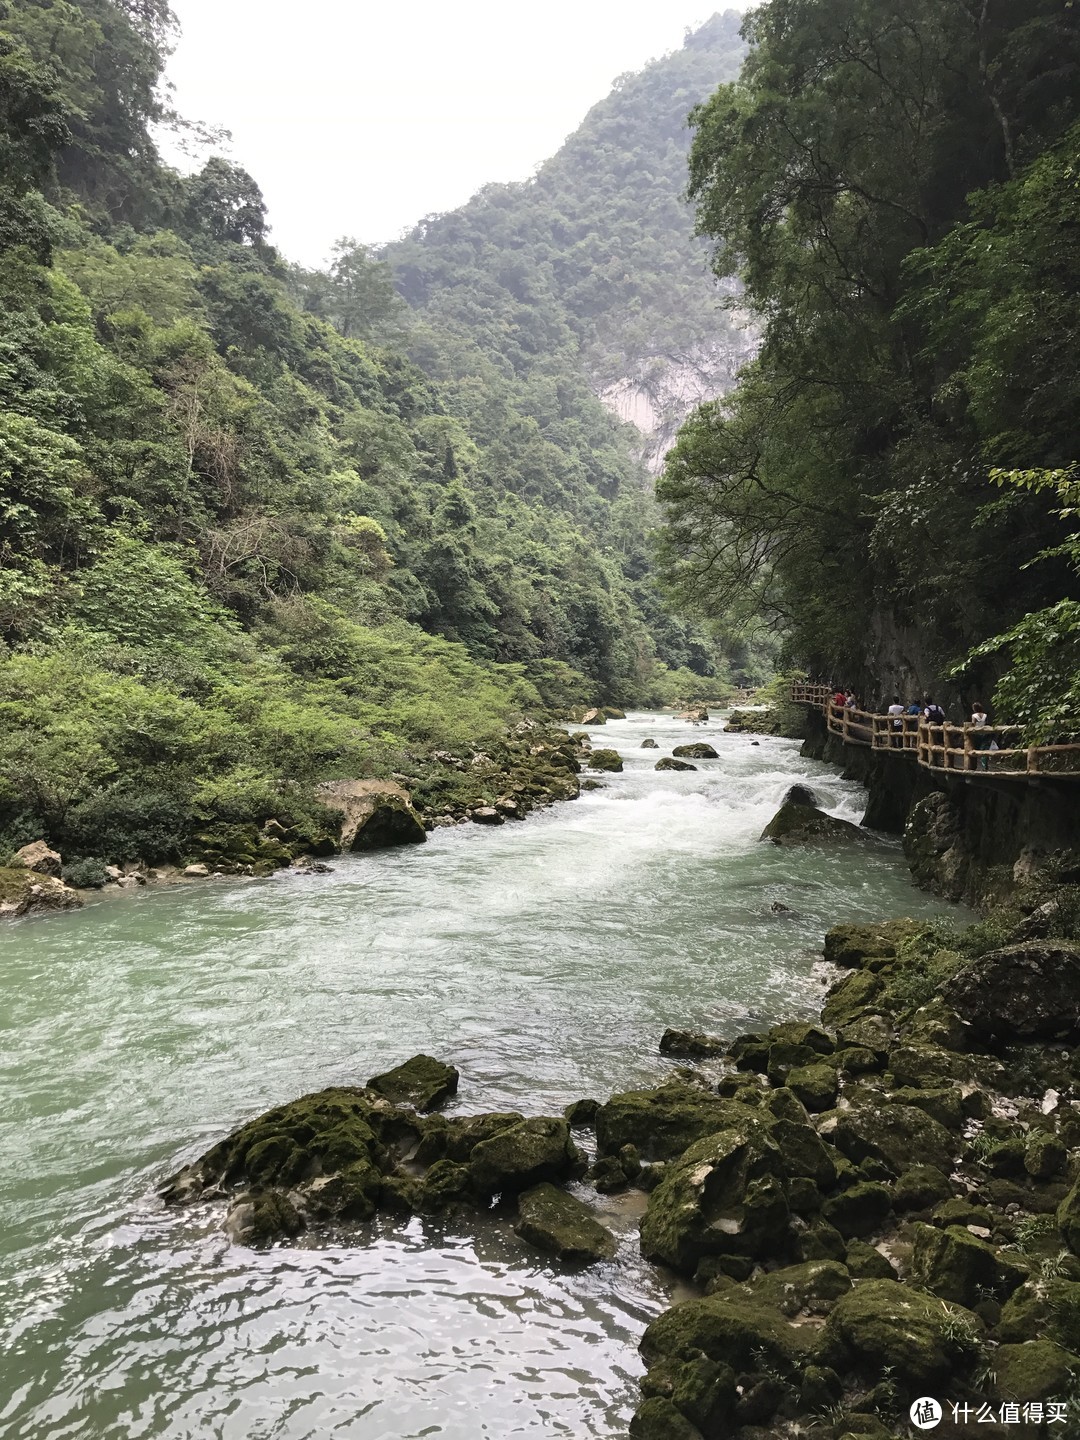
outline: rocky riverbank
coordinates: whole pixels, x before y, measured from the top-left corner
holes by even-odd
[[[560,727],[523,720],[497,744],[459,754],[439,751],[418,758],[414,770],[387,778],[331,780],[318,788],[319,822],[290,825],[270,815],[262,824],[214,824],[195,834],[179,864],[132,860],[118,866],[95,860],[77,860],[72,866],[43,840],[24,847],[0,871],[0,919],[78,908],[89,891],[191,881],[212,876],[266,876],[289,866],[318,871],[325,860],[339,853],[423,842],[433,828],[466,823],[500,825],[580,793],[579,772],[592,758],[588,734],[570,735]],[[597,752],[598,768],[622,768],[612,751]],[[614,756],[614,763],[603,764],[604,755]]]
[[[631,1434],[643,1440],[751,1440],[797,1435],[875,1440],[908,1433],[907,1408],[922,1394],[969,1406],[972,1434],[1034,1435],[1004,1407],[1067,1405],[1080,1371],[1080,1073],[1071,1048],[1080,1031],[1080,900],[1075,889],[1045,879],[1015,894],[1009,908],[967,929],[905,920],[835,928],[825,937],[824,956],[837,974],[816,1023],[785,1023],[735,1040],[668,1031],[658,1048],[679,1065],[656,1087],[579,1100],[560,1115],[441,1115],[437,1108],[459,1085],[455,1068],[424,1056],[355,1087],[338,1087],[279,1106],[242,1127],[172,1178],[163,1193],[169,1205],[215,1202],[233,1239],[257,1247],[287,1240],[304,1230],[340,1243],[368,1243],[373,1216],[454,1212],[504,1224],[554,1264],[619,1265],[599,1196],[641,1191],[640,1252],[695,1291],[652,1322],[641,1343],[647,1370]]]

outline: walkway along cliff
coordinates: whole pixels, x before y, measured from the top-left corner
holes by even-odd
[[[901,835],[915,882],[946,897],[975,904],[993,903],[1041,868],[1054,866],[1064,884],[1080,880],[1080,743],[1025,747],[1019,744],[1019,727],[997,726],[982,730],[999,748],[977,749],[975,726],[927,723],[922,717],[898,716],[902,729],[895,731],[892,716],[833,705],[830,687],[796,683],[792,688],[792,700],[807,707],[809,728],[804,754],[843,766],[845,775],[867,785],[869,793],[864,826]]]

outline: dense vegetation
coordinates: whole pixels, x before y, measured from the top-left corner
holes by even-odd
[[[1079,324],[1080,11],[1066,0],[1032,0],[1021,7],[948,0],[773,0],[746,21],[752,51],[740,77],[695,111],[690,180],[701,234],[713,239],[718,274],[738,267],[765,334],[762,349],[733,402],[704,406],[685,427],[660,487],[667,509],[666,570],[677,595],[704,611],[762,614],[787,631],[791,657],[813,671],[850,681],[874,698],[898,686],[920,691],[935,685],[976,646],[970,665],[956,673],[967,700],[1014,663],[998,694],[999,708],[1046,734],[1077,701],[1077,581],[1061,516],[1075,498],[1078,400],[1075,354]]]
[[[187,177],[161,164],[151,137],[173,20],[163,0],[3,0],[0,18],[0,851],[45,834],[70,853],[116,859],[182,856],[194,832],[276,816],[303,827],[320,824],[312,787],[321,778],[386,773],[433,749],[484,745],[521,711],[582,701],[672,700],[681,690],[724,684],[719,657],[700,636],[664,619],[648,580],[648,500],[628,436],[590,397],[552,334],[531,337],[544,371],[522,369],[489,294],[474,301],[494,327],[479,348],[428,322],[414,327],[384,263],[346,241],[327,275],[291,269],[268,241],[265,207],[254,179],[218,156]]]
[[[711,633],[664,612],[652,583],[652,546],[646,534],[658,520],[651,485],[628,458],[640,437],[624,433],[596,396],[631,375],[647,386],[650,368],[704,360],[708,347],[730,342],[730,328],[685,199],[689,109],[735,72],[744,53],[739,15],[729,10],[687,36],[682,48],[622,78],[528,183],[490,184],[458,211],[425,219],[405,238],[382,253],[415,317],[408,343],[411,355],[438,381],[448,404],[498,461],[498,472],[485,475],[485,487],[505,489],[571,517],[603,552],[617,556],[625,589],[668,665],[722,678],[727,658],[740,682],[765,678],[763,660],[720,615]],[[677,687],[685,697],[694,682],[683,674]]]

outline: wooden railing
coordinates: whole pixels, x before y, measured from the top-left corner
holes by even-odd
[[[1080,742],[1075,741],[1039,746],[1022,746],[1019,726],[980,726],[930,722],[920,715],[895,716],[834,704],[832,687],[799,683],[792,684],[792,701],[814,706],[825,713],[828,730],[846,743],[913,756],[924,768],[975,777],[1080,779]]]
[[[835,692],[828,685],[796,682],[792,686],[792,700],[799,703],[807,703],[824,709],[830,703]]]

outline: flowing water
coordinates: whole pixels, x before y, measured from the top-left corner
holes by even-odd
[[[895,843],[802,852],[756,841],[790,783],[805,779],[834,813],[858,820],[864,792],[799,754],[796,742],[722,734],[719,721],[694,729],[670,717],[636,714],[596,732],[597,743],[620,749],[627,768],[578,800],[495,830],[471,826],[437,832],[426,846],[334,861],[333,875],[205,882],[107,898],[77,914],[16,922],[0,935],[0,1435],[6,1440],[134,1440],[138,1437],[304,1440],[623,1435],[635,1402],[640,1331],[669,1300],[669,1282],[636,1256],[634,1201],[605,1201],[622,1241],[616,1261],[579,1274],[559,1272],[490,1221],[386,1225],[362,1248],[281,1248],[259,1255],[227,1244],[216,1212],[165,1212],[154,1195],[161,1180],[240,1122],[279,1101],[334,1083],[357,1083],[422,1049],[461,1068],[458,1112],[510,1107],[539,1114],[664,1075],[656,1041],[667,1025],[727,1034],[816,1011],[826,979],[818,953],[830,923],[942,910],[912,889]],[[656,756],[689,739],[708,739],[721,753],[692,773],[655,773]],[[657,737],[660,752],[639,749],[645,735]]]

